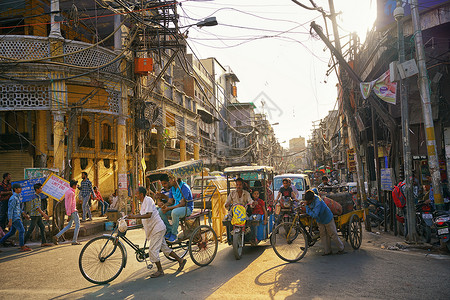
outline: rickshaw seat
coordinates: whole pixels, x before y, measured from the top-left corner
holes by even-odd
[[[186,217],[180,219],[188,220],[195,219],[202,216],[207,215],[209,214],[209,210],[204,210],[199,212],[193,213],[190,215]]]

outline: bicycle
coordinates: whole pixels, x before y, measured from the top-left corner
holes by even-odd
[[[299,206],[296,211],[292,222],[284,222],[275,227],[271,236],[271,245],[278,257],[288,262],[296,262],[300,260],[306,255],[308,248],[313,246],[321,236],[314,230],[314,220],[306,214],[300,212],[301,208]],[[345,239],[349,241],[353,249],[359,249],[362,242],[362,229],[361,220],[364,220],[364,215],[367,214],[367,209],[365,210],[354,210],[339,216],[334,216],[334,220],[336,224],[336,228],[342,233]]]
[[[90,282],[97,284],[105,284],[117,278],[125,267],[127,262],[127,252],[123,241],[131,247],[135,252],[137,262],[146,262],[147,268],[151,269],[153,265],[148,262],[148,255],[147,239],[142,248],[135,244],[126,237],[126,233],[128,229],[132,229],[141,228],[142,226],[133,226],[127,227],[125,221],[126,216],[119,219],[116,226],[111,234],[101,236],[91,239],[83,248],[79,257],[79,268],[84,278]],[[182,240],[174,244],[168,244],[173,251],[177,251],[178,256],[182,258],[189,252],[190,256],[196,265],[205,266],[212,262],[217,252],[218,244],[217,236],[212,228],[206,225],[200,225],[193,229],[193,231]],[[191,228],[186,220],[182,220],[183,224],[183,228]],[[165,255],[169,260],[174,261],[172,257]],[[195,216],[194,219],[199,218],[199,216]],[[192,223],[197,224],[197,222]]]

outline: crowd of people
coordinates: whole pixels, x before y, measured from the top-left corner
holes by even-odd
[[[19,251],[32,251],[26,244],[30,239],[35,229],[39,228],[39,234],[41,242],[41,247],[48,247],[53,245],[47,242],[47,236],[45,228],[44,221],[49,221],[50,218],[47,211],[46,199],[42,198],[42,183],[37,183],[33,185],[34,193],[31,198],[29,208],[26,213],[22,197],[22,186],[18,183],[12,184],[12,177],[10,173],[3,173],[3,179],[0,184],[0,245],[7,246],[13,246],[16,244],[9,239],[18,231],[19,239]],[[76,180],[70,180],[70,188],[65,192],[64,199],[65,209],[68,225],[51,238],[54,244],[58,244],[60,237],[75,224],[72,242],[72,245],[81,245],[78,241],[78,235],[80,228],[80,222],[85,222],[92,221],[92,214],[91,209],[92,201],[97,201],[100,209],[100,217],[104,217],[109,209],[118,209],[118,199],[117,190],[109,197],[109,201],[103,198],[98,188],[91,183],[86,172],[82,172],[82,180],[79,186]],[[81,221],[77,208],[77,198],[82,208]],[[24,224],[29,225],[26,231]],[[79,192],[77,197],[77,189]]]

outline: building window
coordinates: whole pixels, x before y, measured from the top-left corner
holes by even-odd
[[[114,150],[115,149],[115,145],[112,141],[112,126],[107,123],[103,123],[102,126],[102,135],[101,148],[104,149]]]
[[[80,158],[80,166],[82,170],[85,170],[87,168],[88,164],[88,159],[86,158]]]
[[[88,120],[84,118],[81,118],[80,122],[79,131],[79,136],[78,143],[80,147],[95,148],[95,141],[90,139],[90,125]]]
[[[103,159],[103,161],[105,168],[110,168],[110,159]]]
[[[79,131],[79,137],[81,138],[85,138],[89,139],[90,138],[90,134],[89,121],[84,118],[82,118],[80,122]]]

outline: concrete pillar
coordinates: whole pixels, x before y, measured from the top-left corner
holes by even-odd
[[[37,150],[36,154],[40,159],[35,162],[36,167],[47,167],[46,163],[47,159],[47,130],[46,132],[47,124],[47,120],[46,111],[38,110],[40,111],[36,111],[36,121],[37,125],[36,132],[36,138],[35,136]]]
[[[59,0],[51,0],[51,12],[55,12],[56,13],[51,13],[51,25],[49,37],[54,38],[62,38],[61,30],[59,21],[55,20],[55,18],[58,19],[60,18],[57,18],[62,16],[59,12],[60,11]]]
[[[64,152],[65,154],[64,147],[64,114],[60,111],[53,111],[53,115],[53,158],[54,156],[53,167],[59,170],[60,175],[64,168]]]
[[[186,140],[184,139],[180,139],[180,161],[185,161],[187,160],[186,147]]]
[[[117,134],[117,152],[118,174],[118,186],[119,192],[118,190],[119,202],[119,211],[126,211],[126,203],[128,198],[127,181],[127,169],[126,146],[126,123],[125,118],[121,117],[118,119]]]
[[[114,51],[119,52],[122,50],[122,43],[121,39],[122,31],[123,30],[119,29],[114,33]],[[114,15],[114,30],[115,30],[120,26],[121,20],[121,15]]]
[[[199,140],[197,139],[194,143],[194,160],[199,160],[200,158],[200,149]]]
[[[157,150],[156,154],[157,160],[157,169],[159,169],[165,167],[165,152],[164,137],[163,133],[164,129],[161,125],[157,129]]]

